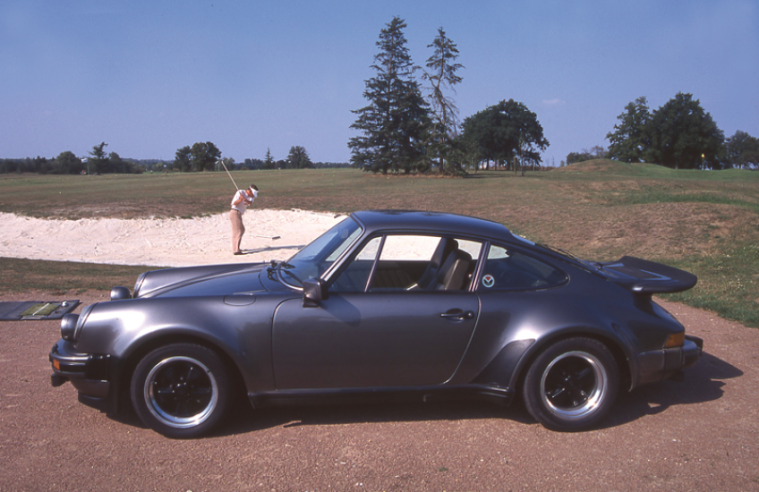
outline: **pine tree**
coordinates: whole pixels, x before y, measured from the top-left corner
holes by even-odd
[[[452,143],[456,137],[458,111],[452,99],[444,94],[444,89],[450,89],[455,93],[454,86],[463,80],[455,73],[464,66],[455,62],[459,53],[455,43],[448,38],[441,26],[432,44],[428,45],[428,48],[434,48],[434,53],[427,61],[426,65],[429,71],[424,73],[421,77],[431,83],[429,98],[433,112],[432,141],[431,149],[437,158],[438,167],[441,172],[456,172],[461,170],[457,166],[455,170],[449,161],[446,169],[447,156],[452,152]]]
[[[376,71],[376,76],[366,81],[364,96],[369,102],[368,106],[352,112],[358,116],[351,128],[359,130],[361,135],[350,139],[349,144],[352,153],[351,160],[354,165],[368,171],[386,173],[390,171],[407,173],[425,168],[423,142],[429,125],[428,106],[421,94],[419,84],[414,78],[415,69],[409,55],[403,30],[406,26],[405,22],[397,16],[381,32],[377,45],[380,49],[371,67]]]

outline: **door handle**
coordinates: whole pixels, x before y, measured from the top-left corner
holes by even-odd
[[[455,309],[444,313],[441,313],[440,317],[444,318],[453,319],[461,319],[461,320],[465,319],[469,320],[474,318],[474,312],[470,311],[465,312],[459,309]]]

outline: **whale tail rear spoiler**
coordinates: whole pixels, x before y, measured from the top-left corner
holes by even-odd
[[[612,281],[626,288],[634,293],[650,295],[661,293],[670,293],[686,291],[695,286],[697,282],[697,277],[691,273],[659,263],[628,256],[624,256],[618,260],[598,264],[601,270]]]

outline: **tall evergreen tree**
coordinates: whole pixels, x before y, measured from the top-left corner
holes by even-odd
[[[609,158],[630,163],[637,163],[642,162],[644,153],[649,147],[647,127],[651,119],[646,97],[640,97],[625,107],[625,112],[618,116],[619,123],[614,125],[615,131],[608,133],[606,137],[610,142],[608,153]]]
[[[415,68],[410,57],[403,32],[406,25],[400,17],[395,17],[381,32],[377,45],[380,50],[371,66],[376,72],[376,76],[365,82],[364,96],[370,104],[352,113],[359,115],[351,128],[359,130],[361,135],[350,139],[349,144],[352,153],[351,160],[353,164],[368,171],[386,173],[390,171],[408,173],[425,167],[423,142],[429,122],[428,106],[421,94],[420,87],[414,76]]]
[[[453,149],[452,143],[457,136],[458,110],[452,99],[445,94],[445,89],[449,89],[455,93],[454,86],[462,81],[462,78],[455,73],[464,66],[455,62],[459,54],[456,44],[446,36],[445,32],[441,26],[437,35],[428,48],[434,48],[433,55],[429,57],[426,63],[429,72],[424,72],[422,78],[429,81],[430,85],[428,98],[430,102],[433,114],[432,137],[433,141],[430,147],[436,158],[438,166],[441,172],[457,172],[461,169],[453,169],[453,164],[446,159]]]

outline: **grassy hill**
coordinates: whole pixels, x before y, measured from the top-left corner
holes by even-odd
[[[673,297],[689,304],[712,309],[727,317],[755,326],[759,325],[759,173],[745,170],[713,171],[674,170],[650,164],[625,164],[603,159],[574,164],[547,172],[533,172],[523,177],[507,172],[478,172],[465,178],[376,176],[349,169],[278,171],[239,171],[231,173],[241,188],[253,182],[262,190],[255,206],[265,208],[347,212],[362,209],[402,208],[444,211],[477,216],[503,223],[513,231],[537,241],[556,245],[590,259],[607,260],[630,254],[688,269],[700,277],[698,286],[690,291]],[[190,217],[225,212],[234,189],[226,173],[171,173],[167,174],[77,176],[0,175],[0,212],[74,219],[85,217]],[[0,277],[4,289],[11,285],[7,278]]]

